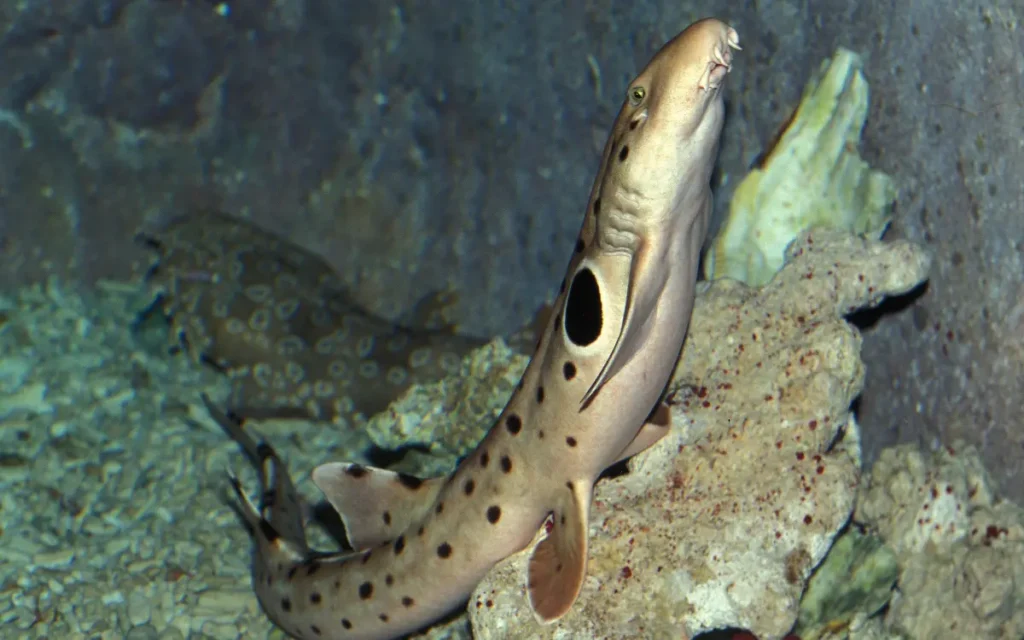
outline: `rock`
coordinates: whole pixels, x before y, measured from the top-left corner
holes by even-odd
[[[858,626],[882,609],[889,602],[899,571],[895,555],[878,536],[863,532],[856,527],[851,527],[835,541],[826,558],[813,574],[800,604],[800,613],[795,635],[802,640],[823,640],[846,636],[848,627]]]
[[[397,449],[417,445],[426,449],[430,456],[414,456],[415,466],[401,469],[424,476],[444,475],[454,469],[457,458],[470,452],[483,437],[506,404],[530,359],[510,349],[500,337],[473,351],[464,358],[458,373],[434,384],[414,385],[380,413],[371,418],[366,425],[366,431],[375,444],[385,449]]]
[[[901,569],[898,593],[894,596],[883,623],[888,630],[913,638],[928,638],[932,640],[960,640],[964,638],[988,638],[1000,640],[1020,640],[1024,632],[1024,509],[997,496],[977,449],[959,442],[927,456],[910,444],[883,450],[863,488],[854,518],[877,531],[896,553]]]

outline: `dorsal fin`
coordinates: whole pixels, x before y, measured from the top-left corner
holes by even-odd
[[[350,463],[329,463],[316,467],[312,476],[314,482],[339,514],[345,526],[349,542],[355,550],[367,549],[392,540],[399,534],[424,516],[433,505],[448,478],[421,479],[407,474]]]
[[[420,298],[409,311],[403,314],[397,320],[399,325],[407,327],[417,327],[446,334],[456,334],[457,326],[451,323],[448,319],[452,309],[458,304],[458,293],[449,289],[430,291]]]

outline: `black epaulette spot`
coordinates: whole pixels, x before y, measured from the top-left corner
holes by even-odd
[[[281,537],[277,531],[270,523],[265,520],[260,520],[260,525],[259,525],[261,533],[268,542],[274,542]]]

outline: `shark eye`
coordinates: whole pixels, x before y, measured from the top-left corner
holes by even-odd
[[[631,106],[636,107],[643,101],[646,95],[646,89],[640,85],[629,89],[628,99]]]

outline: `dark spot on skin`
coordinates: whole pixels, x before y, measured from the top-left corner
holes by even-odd
[[[366,552],[362,559],[362,564],[364,564],[368,563],[372,555],[372,550]]]
[[[539,430],[538,433],[538,437],[539,439],[543,439],[545,435],[545,433],[543,430]]]
[[[321,635],[321,630],[315,625],[311,625],[311,630],[314,634],[318,636]]]
[[[425,527],[421,526],[420,526],[417,533],[418,536],[421,537],[425,534]]]
[[[359,587],[358,592],[360,599],[365,600],[370,599],[372,596],[374,588],[372,582],[363,582]]]
[[[404,549],[405,543],[404,536],[400,536],[395,540],[393,548],[395,555],[400,555]]]
[[[506,418],[506,427],[509,433],[516,436],[521,430],[522,426],[522,420],[518,415],[513,413]]]
[[[566,361],[563,366],[563,374],[566,381],[572,380],[576,374],[576,366],[570,361]]]
[[[575,253],[579,253],[583,252],[585,248],[585,244],[582,238],[578,238],[575,247]]]
[[[499,506],[493,505],[488,508],[486,514],[488,521],[492,524],[496,524],[500,520],[501,514],[501,510]]]
[[[569,447],[575,447],[577,446],[577,442],[575,438],[571,436],[570,436],[566,438],[566,442]]]
[[[560,522],[561,526],[565,526],[566,522],[566,518],[564,514],[564,512],[560,517]]]
[[[281,605],[282,610],[286,612],[290,612],[292,605],[290,599],[286,598],[282,598]]]
[[[298,569],[297,565],[291,568],[288,572],[287,577],[290,581],[293,579]]]
[[[465,482],[464,487],[464,492],[466,496],[470,496],[474,491],[475,487],[475,483],[471,478]]]
[[[389,574],[387,574],[385,580],[386,586],[390,586],[389,587],[393,585],[394,581],[393,575]]]
[[[480,458],[480,462],[481,468],[487,468],[489,461],[489,456],[487,452],[483,452]]]
[[[348,630],[352,629],[352,625],[351,622],[347,619],[343,619],[342,618],[341,623],[344,629]]]
[[[412,598],[408,596],[404,596],[401,601],[403,606],[407,608],[413,606],[414,602],[413,598]]]
[[[438,503],[435,509],[435,513],[440,515],[443,511],[444,507],[444,503],[443,501]]]
[[[449,543],[445,542],[437,547],[437,554],[440,558],[445,559],[450,558],[452,551],[452,549]]]
[[[390,526],[391,522],[391,516],[389,512],[385,511],[383,514],[383,521],[385,525]]]
[[[403,473],[399,473],[398,478],[402,485],[413,490],[417,489],[424,483],[421,479],[411,475]]]
[[[628,156],[629,150],[628,146],[624,145],[621,149],[618,155],[619,162],[624,162]]]
[[[312,592],[310,596],[310,602],[315,605],[319,605],[322,599],[321,594],[316,592]]]
[[[261,519],[259,526],[262,534],[268,542],[275,542],[280,536],[274,527],[267,521]]]
[[[368,474],[368,470],[364,467],[360,465],[352,465],[346,470],[346,474],[347,474],[355,478],[362,478]]]
[[[379,618],[382,622],[386,623],[390,620],[386,614],[381,614],[380,613]]]
[[[539,385],[536,392],[536,400],[538,404],[543,403],[545,394],[544,387]]]
[[[321,565],[318,561],[314,560],[310,560],[308,563],[306,573],[307,576],[310,576],[314,574],[320,569]]]
[[[261,462],[266,460],[274,455],[273,450],[268,444],[264,442],[260,442],[257,446],[256,453],[257,457]]]
[[[635,130],[637,126],[638,126],[640,121],[639,119],[634,119],[636,120],[631,121],[629,126],[630,130]]]
[[[603,319],[602,303],[600,289],[596,278],[591,270],[587,268],[583,268],[575,275],[566,300],[564,326],[566,334],[573,343],[580,346],[586,346],[592,344],[601,334]]]
[[[503,472],[507,474],[511,472],[512,468],[512,462],[509,456],[502,456],[500,461],[501,467]]]

